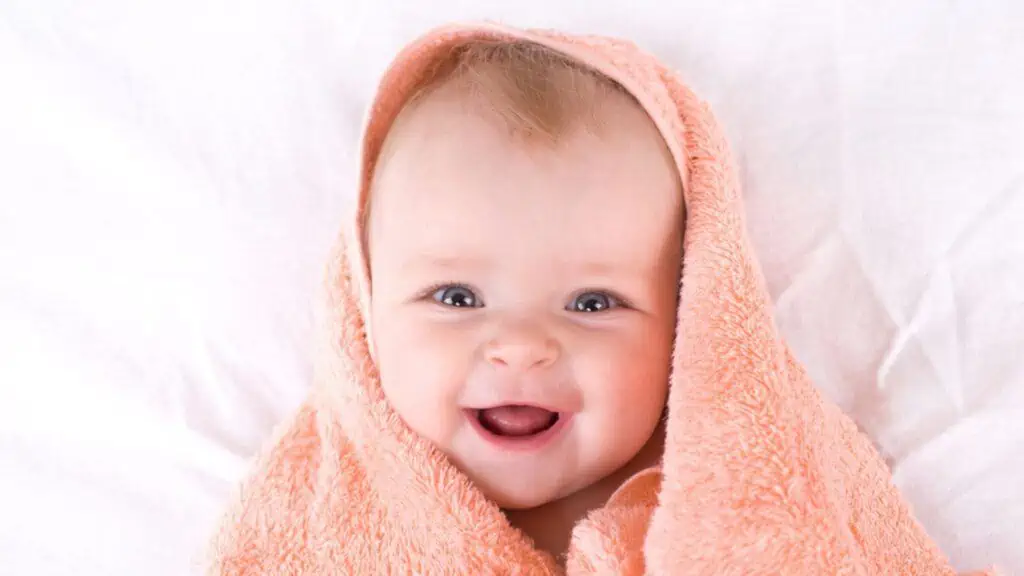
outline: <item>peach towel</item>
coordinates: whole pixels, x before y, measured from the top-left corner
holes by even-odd
[[[516,38],[540,42],[596,68],[622,84],[645,107],[666,140],[680,171],[688,214],[682,282],[662,471],[642,473],[576,526],[565,565],[568,574],[759,574],[942,575],[955,573],[934,543],[929,539],[894,486],[885,463],[848,418],[821,397],[780,338],[771,315],[769,298],[745,232],[737,175],[725,139],[710,110],[672,72],[628,42],[603,37],[575,36],[482,23],[436,28],[404,49],[382,79],[364,134],[358,213],[365,206],[368,180],[385,134],[400,108],[435,63],[457,44],[475,39]],[[560,574],[556,561],[540,551],[440,453],[408,429],[385,401],[368,343],[366,268],[357,224],[343,233],[329,263],[314,388],[295,416],[282,425],[243,486],[213,542],[208,573],[229,575],[398,574]]]

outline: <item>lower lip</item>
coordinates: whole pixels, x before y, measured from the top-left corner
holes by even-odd
[[[572,418],[572,413],[560,413],[557,421],[549,428],[539,433],[527,436],[504,436],[495,434],[484,427],[479,419],[477,410],[466,410],[466,415],[474,428],[485,441],[501,449],[508,451],[523,452],[538,451],[557,439],[568,426]]]

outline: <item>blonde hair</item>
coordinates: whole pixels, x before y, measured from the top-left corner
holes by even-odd
[[[406,105],[406,109],[414,109],[418,103],[441,88],[450,87],[458,93],[470,96],[471,101],[485,105],[485,110],[504,122],[511,134],[531,141],[540,138],[555,144],[568,129],[582,124],[592,128],[598,127],[600,115],[597,110],[608,94],[617,93],[633,98],[621,85],[605,75],[541,44],[519,40],[507,41],[476,41],[456,48],[448,58],[438,63],[431,76]]]

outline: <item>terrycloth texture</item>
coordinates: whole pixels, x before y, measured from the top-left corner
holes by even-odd
[[[367,276],[358,227],[373,166],[387,130],[406,99],[453,46],[472,39],[521,38],[543,43],[598,69],[624,85],[647,110],[666,140],[679,168],[688,213],[683,274],[662,470],[636,476],[575,528],[566,564],[568,574],[765,574],[938,575],[954,571],[914,519],[873,446],[839,410],[822,399],[775,331],[766,290],[745,233],[737,179],[725,140],[710,111],[673,73],[627,42],[597,37],[582,37],[480,24],[439,28],[404,49],[383,78],[365,133],[356,224],[340,239],[329,265],[322,346],[318,351],[314,390],[293,419],[283,425],[244,486],[213,544],[211,574],[558,574],[555,560],[539,550],[440,453],[406,427],[385,401],[367,339]]]

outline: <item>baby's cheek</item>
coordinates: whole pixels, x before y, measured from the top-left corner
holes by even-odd
[[[652,337],[648,326],[637,326],[592,338],[580,351],[581,358],[576,358],[577,374],[586,395],[601,400],[603,404],[623,411],[644,413],[660,410],[667,387],[670,357],[670,343],[664,338]]]
[[[420,326],[416,322],[406,324],[400,332],[380,345],[381,374],[385,391],[391,404],[411,428],[444,449],[461,422],[462,414],[458,407],[458,400],[465,378],[467,366],[465,344],[457,332],[443,328]]]

